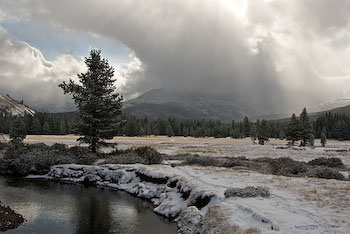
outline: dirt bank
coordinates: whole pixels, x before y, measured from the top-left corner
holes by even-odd
[[[0,200],[0,231],[2,232],[7,231],[7,230],[16,228],[24,222],[24,219],[22,215],[18,214],[8,206],[3,205]]]

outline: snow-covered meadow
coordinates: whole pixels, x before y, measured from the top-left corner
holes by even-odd
[[[350,233],[350,181],[344,181],[302,177],[289,177],[264,174],[240,168],[203,167],[178,165],[174,167],[170,166],[173,160],[168,160],[162,165],[118,165],[80,166],[73,165],[57,166],[50,171],[47,178],[78,182],[86,179],[95,181],[98,185],[121,189],[140,197],[150,199],[155,205],[154,211],[162,215],[173,217],[182,212],[178,219],[178,225],[184,229],[191,227],[190,233],[196,230],[205,230],[209,233],[219,233],[217,229],[233,231],[237,233],[313,233]],[[147,137],[143,138],[125,137],[114,138],[122,149],[147,145],[154,147],[163,153],[170,154],[188,153],[212,156],[226,156],[231,157],[244,156],[248,158],[269,157],[273,158],[282,157],[289,157],[295,160],[308,161],[318,157],[339,157],[349,169],[350,161],[350,142],[329,141],[325,149],[316,144],[316,148],[285,148],[287,142],[279,140],[271,140],[265,146],[253,145],[250,139],[237,140],[233,139],[192,138],[176,137]],[[223,192],[228,188],[235,187],[256,186],[268,186],[272,195],[268,198],[257,197],[253,198],[225,197]],[[50,143],[60,142],[70,145],[76,144],[74,136],[30,136],[25,140],[29,143],[39,142]],[[348,174],[348,169],[342,172]]]
[[[124,149],[148,145],[156,148],[159,152],[172,155],[187,153],[209,156],[222,156],[235,157],[244,156],[248,158],[271,157],[269,158],[288,157],[300,161],[309,161],[318,157],[339,157],[346,165],[350,166],[350,141],[342,141],[328,140],[325,148],[321,147],[319,139],[315,139],[315,148],[302,147],[286,148],[288,141],[276,139],[272,139],[263,146],[257,144],[253,144],[250,138],[241,139],[221,138],[203,138],[181,137],[173,137],[158,136],[154,137],[116,137],[111,141],[118,142],[118,149]],[[29,135],[25,140],[26,143],[43,143],[47,144],[62,143],[72,146],[77,144],[76,140],[78,137],[73,135],[57,136],[36,136]]]

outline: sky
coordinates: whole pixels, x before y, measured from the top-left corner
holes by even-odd
[[[218,96],[225,96],[235,102],[243,103],[265,114],[289,112],[334,99],[350,97],[350,0],[316,0],[132,0],[70,0],[0,0],[0,92],[7,93],[33,107],[55,111],[66,111],[75,109],[72,100],[56,85],[70,78],[76,79],[76,74],[85,71],[84,57],[88,55],[90,49],[100,49],[103,55],[116,70],[115,74],[117,90],[127,99],[136,97],[146,91],[156,88],[178,89],[193,92],[203,92]]]

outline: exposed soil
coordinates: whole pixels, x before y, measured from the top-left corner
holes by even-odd
[[[18,214],[8,206],[3,205],[0,200],[0,231],[2,232],[7,231],[7,230],[16,228],[24,222],[24,219],[22,215]]]

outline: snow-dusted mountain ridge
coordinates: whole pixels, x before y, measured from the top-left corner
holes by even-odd
[[[125,102],[122,110],[126,113],[141,117],[146,116],[152,119],[160,117],[167,117],[169,116],[186,119],[207,119],[220,120],[226,122],[230,122],[233,120],[240,120],[244,118],[244,116],[252,116],[256,115],[256,111],[240,103],[225,96],[215,96],[204,93],[194,93],[164,89],[154,89],[144,93],[139,97]]]
[[[341,99],[337,99],[330,101],[319,104],[310,108],[308,111],[313,113],[315,112],[319,112],[328,111],[337,108],[348,106],[350,105],[350,98],[345,98]]]
[[[34,115],[35,111],[31,109],[23,104],[20,103],[9,96],[4,94],[0,93],[0,110],[3,111],[4,111],[14,116],[19,115],[24,115],[25,113],[27,114]]]

